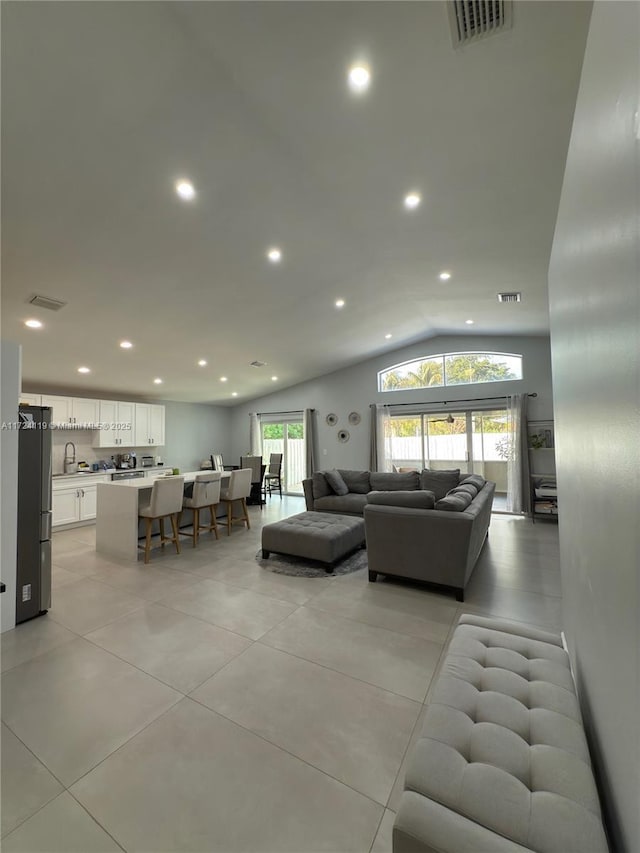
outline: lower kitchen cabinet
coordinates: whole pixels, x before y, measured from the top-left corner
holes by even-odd
[[[67,480],[54,485],[52,492],[52,527],[56,527],[95,519],[97,510],[97,482],[107,482],[108,477],[91,478],[91,483],[72,481],[73,485]]]

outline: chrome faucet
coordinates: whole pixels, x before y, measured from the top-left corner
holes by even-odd
[[[76,459],[76,450],[75,446],[73,442],[66,442],[64,450],[64,473],[75,473]],[[68,455],[67,450],[70,446],[72,449],[72,455],[70,456]]]

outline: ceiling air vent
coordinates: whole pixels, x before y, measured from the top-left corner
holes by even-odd
[[[255,360],[250,363],[250,367],[251,366],[258,368],[266,366],[266,362],[264,362],[257,360]]]
[[[486,37],[495,34],[511,27],[512,15],[512,0],[451,0],[447,4],[454,48]]]
[[[497,298],[500,303],[512,303],[521,302],[521,292],[504,292],[497,294]]]
[[[28,302],[34,306],[54,311],[57,311],[66,306],[67,303],[44,296],[35,294],[28,299]]]

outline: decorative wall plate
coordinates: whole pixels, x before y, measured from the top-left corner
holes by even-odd
[[[359,413],[353,410],[348,416],[348,420],[351,425],[357,425],[361,422],[361,417]]]
[[[338,417],[337,415],[333,413],[329,413],[326,417],[326,423],[330,426],[334,426],[336,425],[338,421]]]
[[[350,438],[350,434],[347,430],[343,429],[339,431],[338,430],[337,437],[339,442],[344,443],[348,442]]]

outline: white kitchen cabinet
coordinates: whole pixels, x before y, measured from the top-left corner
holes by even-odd
[[[96,399],[82,398],[71,398],[71,408],[72,422],[75,424],[97,424],[99,421],[99,401]]]
[[[56,425],[65,426],[72,424],[72,398],[52,395],[42,395],[42,406],[52,407],[51,423]]]
[[[92,424],[97,423],[99,419],[99,401],[95,399],[68,397],[53,395],[42,395],[40,405],[52,407],[52,423],[61,426]]]
[[[135,404],[135,420],[136,424],[135,435],[135,446],[140,447],[147,445],[154,446],[164,446],[165,440],[165,408],[163,405],[140,403]]]
[[[19,402],[22,404],[41,406],[42,402],[41,403],[42,398],[40,394],[36,394],[26,393],[20,392]]]
[[[94,475],[82,474],[72,477],[54,478],[52,485],[52,526],[56,527],[95,519],[97,511],[97,484],[110,481],[108,475]]]
[[[54,527],[66,524],[71,524],[80,520],[80,497],[79,490],[76,486],[60,489],[54,489],[52,492],[52,526]]]
[[[108,448],[117,447],[130,448],[137,446],[136,441],[135,423],[136,407],[135,403],[120,401],[108,401],[100,400],[99,405],[99,421],[102,428],[94,433],[92,445],[95,448]]]

